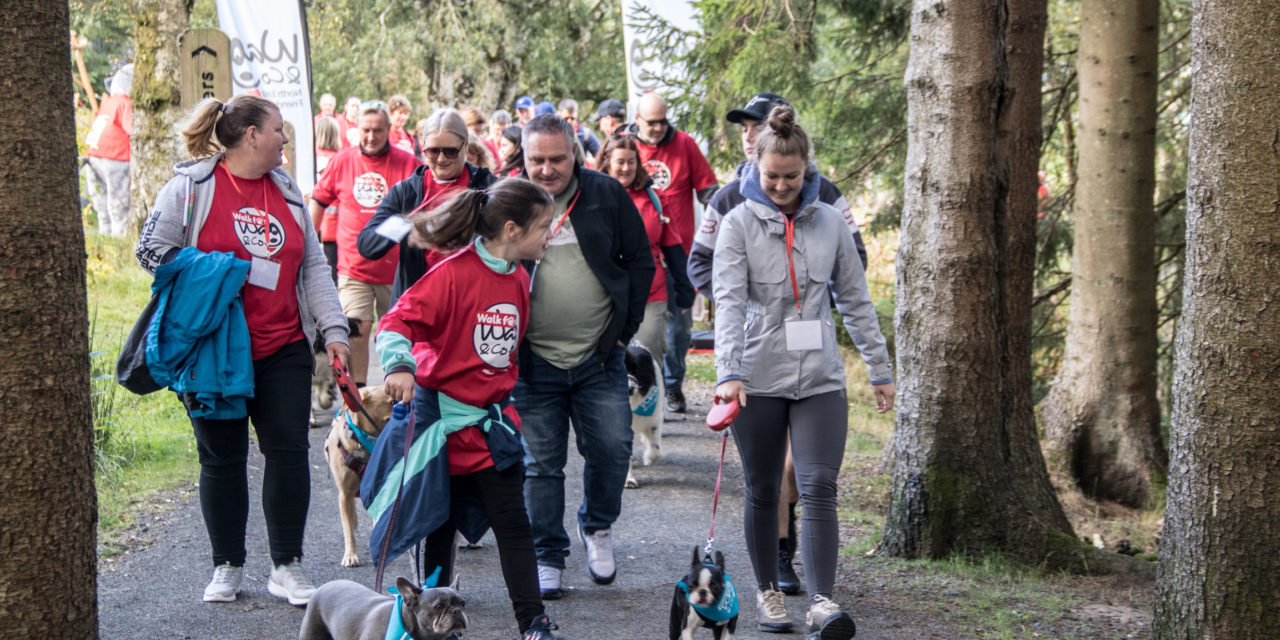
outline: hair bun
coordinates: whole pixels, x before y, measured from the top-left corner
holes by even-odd
[[[778,134],[785,137],[789,137],[796,125],[796,119],[794,110],[790,106],[782,105],[774,107],[769,113],[767,122],[768,126]]]

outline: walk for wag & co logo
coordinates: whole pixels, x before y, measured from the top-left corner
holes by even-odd
[[[388,190],[387,180],[381,175],[375,172],[367,172],[355,178],[353,185],[353,195],[357,203],[363,207],[374,208],[378,206]]]
[[[260,258],[268,258],[279,252],[284,245],[286,240],[285,231],[283,226],[275,215],[266,213],[253,207],[245,207],[232,212],[234,230],[237,237],[244,247],[252,256]],[[269,219],[270,233],[264,233],[262,222],[264,218]],[[270,245],[266,246],[269,238]]]
[[[655,158],[651,158],[644,163],[644,167],[654,182],[653,187],[658,190],[665,190],[670,183],[672,178],[671,170],[665,162]]]
[[[476,314],[476,323],[473,335],[474,347],[478,356],[487,364],[497,369],[505,369],[510,366],[512,354],[516,346],[519,326],[519,311],[513,303],[499,303],[491,306],[484,311]],[[496,372],[485,372],[492,374]]]

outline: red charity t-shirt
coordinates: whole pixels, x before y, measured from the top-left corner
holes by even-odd
[[[411,154],[414,152],[412,137],[404,128],[392,127],[389,134],[389,141],[393,146]]]
[[[337,208],[331,205],[325,208],[320,227],[316,229],[322,242],[335,242],[337,237]],[[316,148],[316,155],[318,170],[322,176],[328,162],[338,152],[334,150]]]
[[[509,274],[500,274],[490,269],[471,246],[444,259],[404,293],[393,308],[380,320],[379,331],[393,331],[404,336],[417,346],[423,343],[432,356],[428,362],[419,361],[414,381],[422,387],[439,391],[458,401],[477,407],[485,407],[508,398],[518,376],[517,350],[528,323],[530,279],[522,266]],[[493,465],[482,431],[478,427],[468,427],[448,436],[451,474],[470,473]],[[519,425],[518,415],[510,405],[505,411]]]
[[[377,260],[364,259],[358,252],[357,239],[360,232],[375,213],[380,202],[393,185],[411,176],[419,163],[414,156],[392,147],[381,157],[366,157],[357,146],[342,150],[331,159],[312,193],[312,198],[324,206],[336,205],[338,209],[338,222],[336,240],[338,247],[338,273],[368,284],[392,284],[399,255],[399,246],[394,247],[384,256]]]
[[[694,213],[693,200],[695,192],[717,184],[717,178],[694,140],[683,131],[676,131],[671,141],[665,145],[653,146],[637,141],[641,162],[654,182],[653,187],[658,193],[664,214],[679,236],[686,255],[690,252],[694,234]]]
[[[339,124],[340,132],[344,148],[355,146],[358,147],[360,142],[360,136],[357,123],[351,121],[346,118],[344,114],[340,114],[335,117]]]
[[[637,209],[641,213],[655,266],[655,271],[647,302],[656,302],[668,300],[666,284],[666,270],[663,264],[663,256],[660,247],[681,244],[681,239],[669,223],[663,223],[661,215],[655,207],[647,189],[628,190]]]
[[[126,162],[130,161],[130,137],[133,127],[131,101],[128,95],[116,94],[107,96],[100,105],[91,129],[86,138],[87,149],[86,154],[88,156]]]
[[[208,216],[201,229],[196,248],[203,252],[230,252],[240,259],[266,258],[281,265],[276,288],[271,290],[246,283],[242,291],[244,310],[250,335],[252,358],[256,360],[269,356],[288,344],[304,338],[300,317],[296,285],[305,250],[304,234],[282,194],[268,176],[253,180],[233,178],[221,162],[214,169],[215,189]],[[265,233],[262,224],[264,215],[270,222],[270,234]]]

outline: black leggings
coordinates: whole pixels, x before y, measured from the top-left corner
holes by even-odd
[[[322,243],[322,248],[327,262],[330,267],[332,278],[336,286],[337,282],[338,247],[336,241],[327,241]]]
[[[245,536],[249,501],[246,465],[249,444],[248,423],[252,420],[265,461],[262,486],[262,504],[267,527],[271,559],[274,564],[285,564],[301,557],[304,530],[310,495],[308,456],[309,439],[310,383],[313,355],[305,340],[299,340],[283,347],[274,354],[254,361],[255,397],[247,400],[248,417],[231,420],[192,419],[201,467],[199,493],[204,522],[209,536],[215,566],[227,563],[242,567],[246,559]]]
[[[833,588],[839,541],[839,531],[836,504],[837,479],[844,452],[847,429],[847,405],[844,391],[833,391],[797,400],[749,395],[747,403],[731,428],[742,461],[745,484],[744,533],[756,580],[760,587],[777,584],[778,510],[788,434],[788,425],[797,481],[802,505],[801,549],[807,593],[830,595]]]
[[[479,496],[496,539],[502,571],[520,632],[527,631],[534,619],[544,613],[537,573],[536,558],[530,524],[525,508],[523,486],[525,471],[522,464],[515,464],[501,473],[491,467],[474,473],[450,476],[451,502],[456,503],[460,496]],[[428,575],[438,566],[442,568],[439,584],[446,584],[452,580],[456,525],[452,517],[428,536],[423,548],[423,568]]]

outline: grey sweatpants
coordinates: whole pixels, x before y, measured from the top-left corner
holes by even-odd
[[[801,547],[807,593],[831,595],[833,589],[839,541],[836,501],[837,478],[843,457],[847,432],[847,403],[844,391],[834,391],[797,400],[748,395],[747,403],[731,428],[742,463],[745,483],[744,529],[747,546],[757,583],[761,587],[777,584],[778,510],[789,425],[792,451],[802,507]]]
[[[128,162],[89,156],[86,171],[86,182],[94,211],[97,215],[100,234],[122,238],[128,232],[130,197],[130,179]]]

